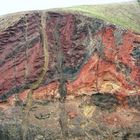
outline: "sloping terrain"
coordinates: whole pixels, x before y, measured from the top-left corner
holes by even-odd
[[[93,5],[81,6],[68,8],[67,10],[78,11],[83,12],[91,16],[94,16],[98,18],[103,19],[111,23],[113,23],[129,29],[129,30],[132,29],[133,31],[140,32],[140,6],[135,2],[130,2],[126,3],[119,3],[103,5]]]
[[[140,46],[139,7],[136,3],[126,4],[118,4],[99,6],[81,6],[72,8],[43,11],[36,11],[14,14],[16,15],[8,15],[0,18],[0,103],[1,110],[0,119],[0,139],[5,140],[20,140],[18,139],[28,140],[75,139],[79,140],[82,139],[88,140],[89,139],[114,139],[118,140],[133,139],[139,139],[140,135],[139,131],[140,125],[139,121],[140,101]]]

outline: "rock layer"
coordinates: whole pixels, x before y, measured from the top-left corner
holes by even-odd
[[[103,93],[124,94],[129,95],[134,94],[138,94],[140,90],[140,74],[139,55],[140,35],[130,31],[114,25],[108,24],[102,20],[81,15],[69,13],[48,12],[46,18],[46,31],[48,47],[49,62],[45,78],[42,82],[42,86],[38,87],[37,91],[44,92],[45,96],[49,95],[49,89],[52,85],[52,93],[55,97],[57,93],[61,75],[62,72],[65,78],[65,83],[67,87],[67,94],[78,95],[87,94],[91,94],[99,92]],[[30,13],[25,15],[16,23],[0,33],[0,66],[1,64],[0,71],[1,75],[0,80],[0,94],[1,100],[5,99],[13,94],[18,93],[19,95],[23,91],[25,92],[30,87],[29,85],[37,81],[43,68],[44,62],[44,53],[41,40],[40,31],[41,22],[40,13]]]
[[[139,138],[139,123],[140,85],[140,34],[131,31],[96,18],[76,13],[53,11],[46,12],[34,12],[26,13],[22,15],[5,29],[0,31],[0,103],[1,110],[0,119],[0,139],[6,140],[10,138],[15,139],[31,140],[58,139],[87,139],[124,139],[135,139]],[[11,129],[11,124],[14,124],[15,129]]]

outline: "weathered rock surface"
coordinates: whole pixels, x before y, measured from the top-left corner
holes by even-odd
[[[62,61],[62,72],[64,76],[68,94],[78,95],[85,94],[92,94],[97,92],[108,93],[126,94],[129,95],[139,92],[140,82],[139,46],[140,44],[140,35],[113,25],[105,23],[104,21],[98,19],[76,14],[64,13],[58,13],[48,12],[46,18],[46,29],[48,50],[49,58],[48,57],[49,62],[47,69],[46,75],[40,84],[43,84],[39,87],[41,91],[46,90],[43,94],[49,95],[50,91],[48,91],[50,86],[53,86],[52,93],[55,97],[56,93],[60,78],[59,62]],[[30,13],[25,15],[16,23],[0,33],[0,66],[1,64],[0,71],[1,75],[0,80],[0,94],[1,100],[9,97],[16,92],[16,93],[20,93],[30,87],[29,85],[34,83],[38,80],[44,65],[44,57],[45,53],[43,50],[40,29],[41,19],[39,13]],[[62,58],[59,58],[60,54]]]
[[[134,32],[93,17],[90,17],[76,13],[62,12],[54,12],[48,11],[47,13],[43,12],[32,12],[21,15],[17,20],[10,24],[7,28],[0,31],[0,102],[1,111],[0,118],[0,139],[5,140],[9,140],[27,139],[31,140],[78,139],[114,139],[118,140],[133,139],[140,139],[140,135],[139,130],[140,126],[139,122],[140,100],[140,34]]]

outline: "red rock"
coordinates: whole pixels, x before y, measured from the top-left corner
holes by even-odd
[[[102,20],[75,14],[69,13],[48,12],[46,19],[46,32],[48,44],[49,62],[46,74],[41,83],[33,92],[34,99],[56,98],[60,98],[59,93],[59,89],[63,81],[66,86],[67,96],[72,95],[76,96],[83,95],[90,95],[98,93],[96,92],[114,94],[121,97],[121,95],[128,96],[140,93],[140,72],[139,57],[135,55],[139,48],[140,42],[140,35],[129,30],[124,29],[111,24],[109,25]],[[21,99],[25,99],[31,85],[36,83],[42,73],[44,66],[44,58],[45,54],[42,45],[40,33],[40,25],[41,27],[40,18],[41,14],[37,12],[25,15],[15,24],[0,32],[0,74],[1,72],[0,81],[0,96],[1,100],[7,99],[11,100],[13,94],[18,93]],[[84,18],[87,22],[81,24]]]
[[[72,119],[76,117],[77,115],[77,113],[75,112],[68,112],[68,115],[70,119]]]

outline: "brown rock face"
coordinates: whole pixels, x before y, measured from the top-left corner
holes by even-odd
[[[127,114],[126,112],[132,116],[130,108],[133,108],[136,112],[140,110],[139,106],[140,100],[140,38],[140,34],[127,30],[115,25],[109,24],[102,20],[92,17],[88,17],[83,15],[63,12],[48,12],[44,14],[40,12],[32,12],[21,16],[19,19],[10,26],[0,32],[0,93],[1,107],[5,108],[10,105],[17,94],[19,99],[24,101],[27,99],[25,114],[30,111],[33,101],[42,101],[47,100],[51,101],[56,100],[59,98],[61,102],[58,107],[58,101],[54,102],[56,106],[55,110],[50,102],[50,108],[55,112],[52,119],[59,116],[56,112],[60,112],[60,126],[56,126],[58,133],[61,129],[63,137],[65,138],[69,135],[68,132],[72,134],[74,133],[74,129],[79,129],[80,137],[85,128],[94,127],[88,122],[87,124],[83,124],[85,120],[89,119],[92,123],[95,121],[100,122],[101,119],[104,127],[107,124],[115,129],[123,126],[122,122]],[[127,116],[125,121],[129,124],[126,127],[132,127],[131,123],[135,123],[140,120],[135,116],[133,120]],[[85,137],[90,137],[96,133],[96,135],[100,135],[99,130],[95,130],[90,129],[90,135],[85,130]],[[38,114],[34,114],[36,119],[46,119],[47,115]],[[24,120],[23,121],[26,126],[27,127],[26,114]],[[105,110],[114,111],[109,115]],[[93,118],[94,111],[98,117]],[[25,140],[25,135],[28,133],[23,133],[23,140]],[[49,125],[53,122],[50,121],[47,127],[51,129]],[[39,109],[44,109],[42,106],[38,105]],[[74,128],[74,122],[78,123]],[[102,116],[98,113],[103,111]],[[100,111],[95,111],[97,107]],[[32,123],[36,123],[34,118]],[[28,99],[31,94],[32,98]],[[46,109],[50,112],[49,107]],[[52,126],[55,128],[56,123]],[[101,139],[105,139],[104,135]],[[33,118],[33,113],[30,114]],[[123,134],[122,138],[126,136]]]

